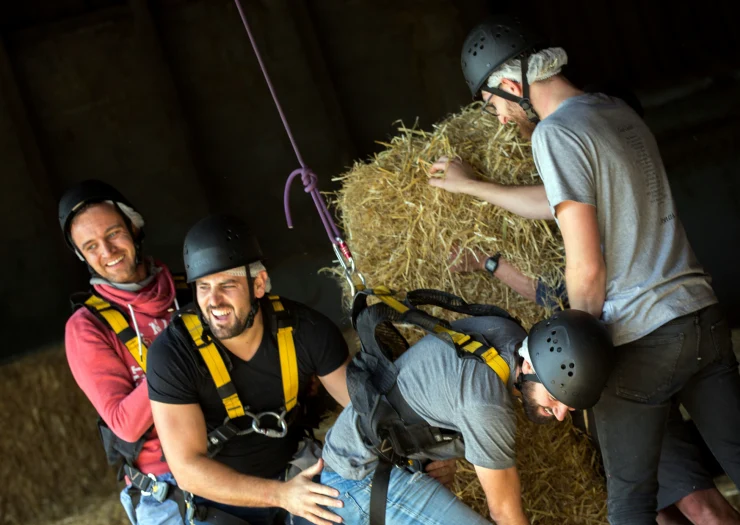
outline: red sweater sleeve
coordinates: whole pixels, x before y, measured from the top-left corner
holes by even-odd
[[[131,366],[137,366],[125,346],[116,338],[115,333],[84,309],[79,309],[66,324],[65,342],[67,358],[74,378],[104,421],[118,437],[126,441],[135,442],[153,425],[153,420],[147,390],[146,377],[135,386]],[[143,377],[143,370],[139,372]]]

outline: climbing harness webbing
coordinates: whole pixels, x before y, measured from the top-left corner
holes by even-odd
[[[496,306],[469,304],[457,296],[437,290],[430,290],[422,289],[408,292],[404,303],[394,297],[394,292],[384,286],[378,286],[372,289],[365,289],[359,290],[354,304],[352,316],[354,320],[361,311],[355,311],[366,307],[366,299],[358,301],[357,297],[376,297],[402,315],[419,306],[427,305],[436,306],[460,313],[472,315],[494,315],[502,317],[511,318],[509,314]],[[508,383],[510,371],[508,365],[495,348],[489,347],[474,339],[470,335],[458,332],[452,329],[449,324],[432,316],[426,316],[433,324],[427,327],[433,333],[449,335],[458,350],[478,357],[494,370],[504,383]]]
[[[399,324],[415,326],[438,336],[454,347],[461,359],[477,359],[484,363],[507,385],[510,375],[510,367],[498,351],[479,336],[453,330],[449,323],[420,310],[419,306],[434,306],[471,316],[494,316],[517,321],[503,310],[493,305],[469,304],[457,296],[436,290],[417,290],[408,292],[403,301],[396,299],[391,291],[384,287],[359,291],[355,298],[352,311],[352,321],[360,337],[361,351],[348,366],[347,379],[351,401],[358,416],[357,425],[366,442],[377,454],[379,462],[373,477],[370,506],[370,525],[384,525],[388,485],[393,466],[408,467],[409,456],[422,453],[442,444],[459,438],[460,434],[451,430],[432,426],[412,409],[401,393],[397,385],[398,369],[393,362],[395,357],[408,348],[408,343],[394,325]],[[368,297],[376,297],[381,303],[368,306]]]
[[[113,305],[100,296],[92,292],[85,292],[72,295],[71,299],[73,310],[83,306],[115,333],[117,337],[126,347],[141,369],[146,373],[146,360],[148,349],[145,343],[141,341],[135,329],[131,327],[128,320],[118,307]],[[177,296],[183,294],[186,298],[186,302],[190,301],[190,290],[185,280],[184,274],[172,274]]]
[[[127,348],[141,369],[146,373],[146,365],[147,347],[142,341],[140,345],[139,337],[136,332],[130,325],[125,316],[115,307],[98,295],[90,294],[88,298],[84,300],[83,305],[114,332],[118,338]]]
[[[266,321],[270,321],[278,345],[284,400],[284,405],[280,411],[270,411],[257,414],[250,412],[239,397],[221,353],[213,338],[205,334],[199,316],[193,313],[182,313],[180,317],[188,333],[204,362],[214,382],[227,414],[224,424],[209,433],[208,437],[209,455],[216,455],[231,438],[253,432],[261,433],[269,437],[281,438],[287,434],[288,422],[284,416],[291,413],[297,404],[299,384],[299,378],[294,335],[294,325],[291,313],[287,311],[279,297],[271,294],[268,298],[273,311],[265,316]],[[274,417],[281,429],[262,428],[260,421],[264,417]],[[251,425],[244,430],[230,421],[247,416],[252,419]]]

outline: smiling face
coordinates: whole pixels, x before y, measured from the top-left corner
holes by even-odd
[[[196,281],[196,294],[199,307],[214,336],[220,340],[226,340],[240,335],[246,330],[251,304],[251,294],[248,281],[246,276],[234,276],[226,271],[206,276]]]
[[[97,203],[85,208],[73,218],[70,228],[70,236],[76,248],[93,270],[103,278],[113,283],[136,283],[146,278],[146,270],[143,264],[136,264],[136,246],[131,233],[118,209],[110,203]]]

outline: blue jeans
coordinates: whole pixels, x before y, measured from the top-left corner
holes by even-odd
[[[395,466],[391,471],[386,510],[386,522],[390,525],[420,524],[425,525],[443,525],[458,524],[471,525],[490,524],[483,517],[468,507],[439,482],[422,472],[413,472]],[[362,480],[356,481],[343,478],[329,467],[325,467],[321,475],[321,483],[332,487],[340,492],[339,498],[345,503],[342,509],[332,508],[327,509],[342,517],[346,525],[369,525],[369,513],[371,489],[370,487],[374,471]]]
[[[171,499],[167,499],[161,503],[152,496],[142,495],[139,500],[138,504],[135,508],[130,494],[131,484],[124,488],[120,494],[120,499],[129,519],[133,525],[183,525],[183,521],[177,503]],[[176,485],[174,478],[170,473],[157,476],[157,480],[166,482],[172,485]]]

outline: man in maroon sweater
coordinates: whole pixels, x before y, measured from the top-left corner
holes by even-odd
[[[59,219],[67,245],[88,265],[91,275],[92,292],[80,300],[80,306],[67,322],[65,338],[67,357],[73,376],[100,415],[102,432],[107,437],[106,450],[109,458],[124,456],[127,487],[121,492],[121,502],[133,524],[182,525],[181,511],[174,498],[176,482],[163,458],[159,437],[153,423],[145,373],[146,351],[155,338],[166,328],[177,305],[173,276],[165,265],[141,255],[144,220],[117,190],[99,180],[89,180],[70,188],[60,200]]]

